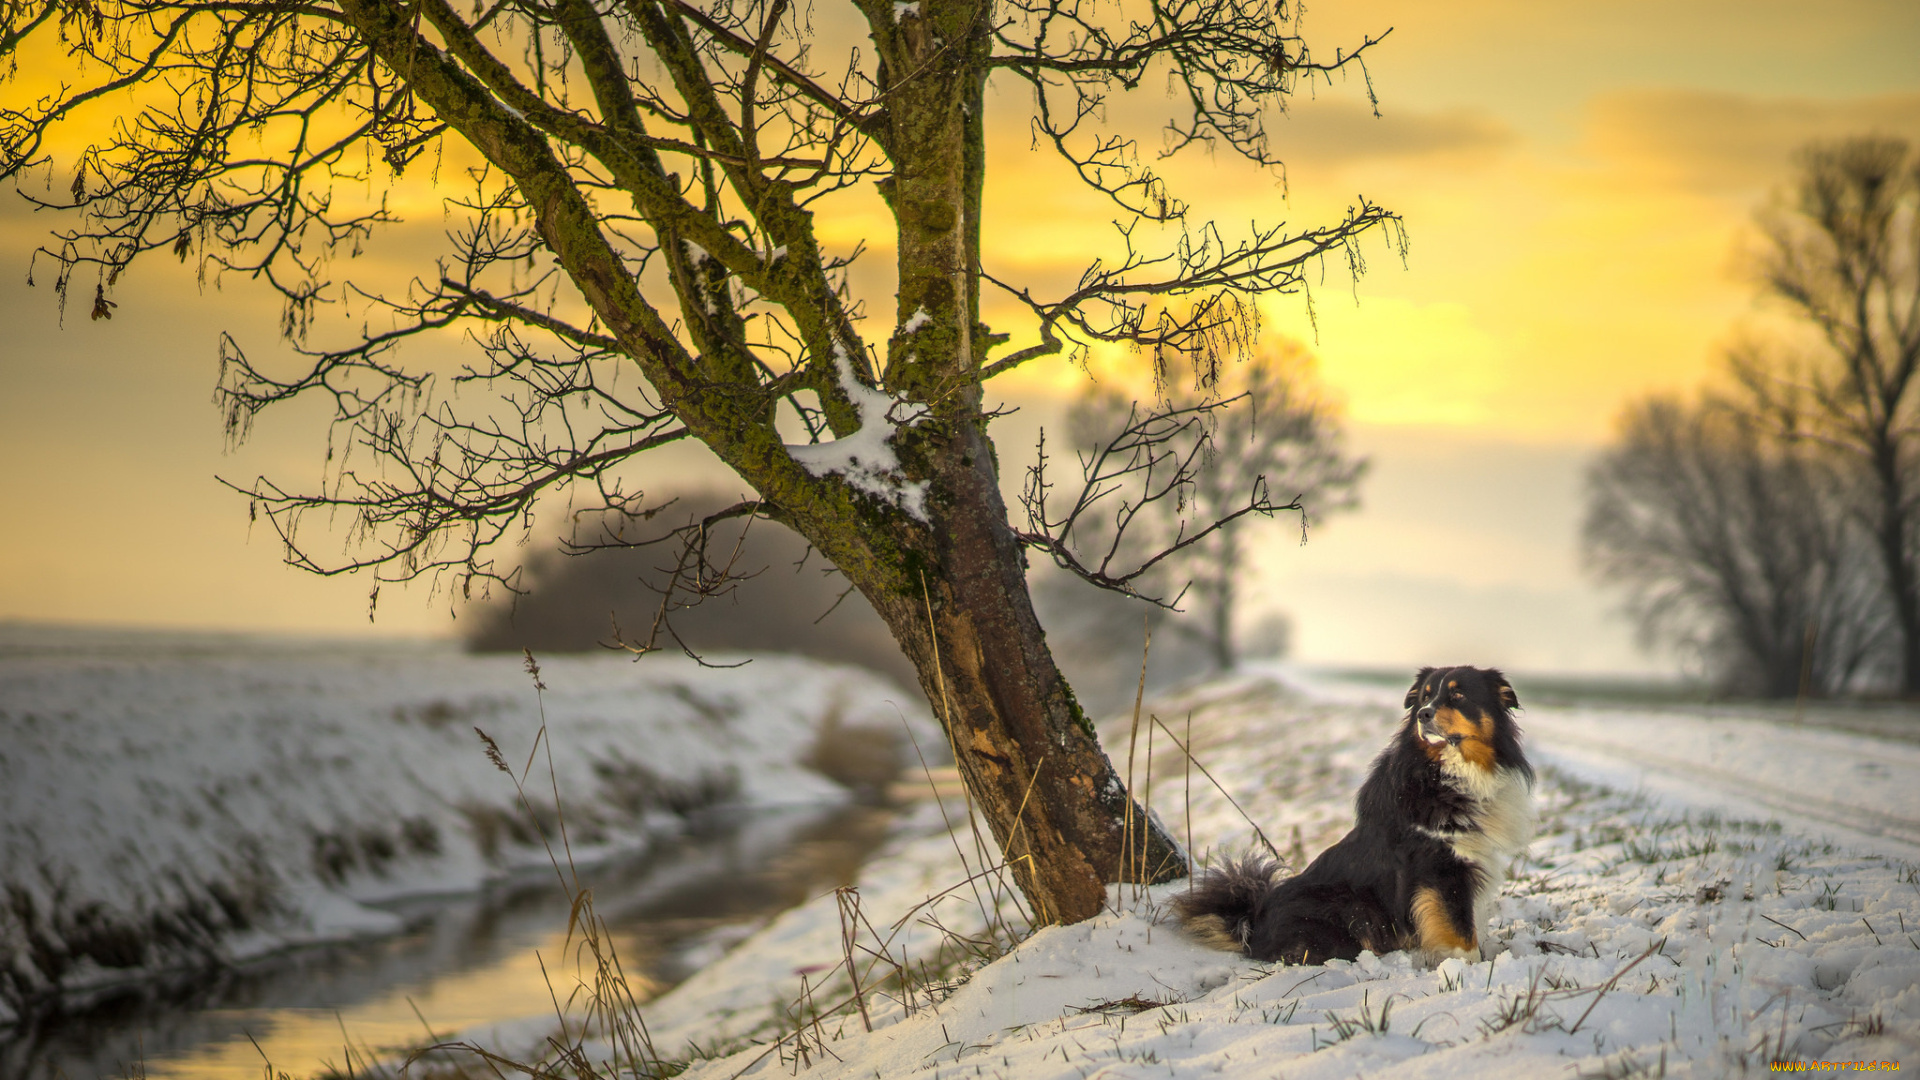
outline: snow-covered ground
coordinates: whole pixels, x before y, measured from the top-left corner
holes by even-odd
[[[350,646],[321,641],[68,630],[0,624],[0,1025],[57,995],[70,1001],[169,969],[230,962],[299,944],[399,930],[399,917],[368,904],[411,895],[468,891],[506,875],[551,871],[541,833],[561,848],[556,789],[576,862],[636,852],[683,827],[687,813],[723,802],[753,806],[846,800],[848,791],[802,764],[823,738],[878,731],[868,741],[891,739],[906,715],[925,726],[924,706],[864,671],[768,657],[742,668],[714,669],[664,655],[637,665],[617,656],[543,660],[543,694],[517,656],[465,656],[444,645]],[[548,734],[520,793],[489,757],[482,730],[516,776],[525,771],[543,723]]]
[[[1019,921],[1014,900],[1000,898],[965,827],[950,838],[939,806],[927,804],[861,878],[857,920],[848,895],[827,895],[791,911],[643,1011],[654,1054],[702,1080],[781,1074],[826,1078],[963,1077],[1532,1077],[1725,1076],[1768,1071],[1770,1060],[1915,1063],[1920,1053],[1920,894],[1910,837],[1920,836],[1920,757],[1903,744],[1755,722],[1540,707],[1523,715],[1530,752],[1541,765],[1541,833],[1511,878],[1493,921],[1490,960],[1423,968],[1404,953],[1310,966],[1265,965],[1195,946],[1164,919],[1166,902],[1184,885],[1114,889],[1109,913],[1080,925],[1039,930],[1009,949],[994,920]],[[1158,815],[1205,860],[1250,851],[1261,841],[1224,792],[1230,792],[1281,850],[1317,851],[1349,828],[1351,796],[1398,718],[1397,702],[1354,688],[1302,688],[1257,672],[1184,692],[1151,707],[1218,783],[1207,780],[1157,726],[1140,731],[1133,776]],[[475,1044],[512,1053],[552,1031],[539,1019],[468,1034]],[[1117,762],[1127,758],[1129,731],[1108,729],[1104,741]],[[861,977],[858,991],[845,972],[849,955]]]

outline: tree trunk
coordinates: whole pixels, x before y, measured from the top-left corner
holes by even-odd
[[[910,554],[919,578],[901,590],[897,566],[875,575],[842,566],[870,600],[919,671],[921,684],[948,732],[957,764],[1039,921],[1074,923],[1101,911],[1107,881],[1165,881],[1188,873],[1184,854],[1132,801],[1050,655],[1026,587],[1024,554],[1008,523],[978,377],[985,331],[978,318],[979,221],[985,162],[984,91],[991,23],[983,6],[957,0],[925,0],[916,11],[881,0],[867,4],[871,24],[894,31],[876,34],[896,172],[880,186],[898,222],[898,319],[884,379],[890,392],[929,404],[932,436],[903,453],[908,471],[928,478],[927,529],[892,520],[893,542]]]
[[[1130,797],[1053,660],[1031,606],[1020,549],[1008,526],[988,443],[976,432],[962,453],[948,455],[943,483],[950,510],[935,524],[936,550],[926,572],[923,596],[867,595],[918,668],[923,688],[948,732],[957,764],[1039,922],[1071,923],[1101,911],[1109,881],[1165,881],[1187,874],[1186,858],[1172,839],[1149,821]]]
[[[1235,590],[1241,570],[1241,555],[1238,535],[1223,531],[1219,536],[1219,548],[1216,565],[1208,569],[1214,583],[1211,610],[1214,664],[1221,671],[1231,671],[1237,662],[1237,651],[1234,646]]]
[[[1920,588],[1909,540],[1909,516],[1893,433],[1886,432],[1875,447],[1875,467],[1881,495],[1876,539],[1888,584],[1888,594],[1893,603],[1899,637],[1902,694],[1909,697],[1920,695],[1920,596],[1915,595]]]

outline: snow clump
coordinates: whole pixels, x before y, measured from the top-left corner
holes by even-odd
[[[844,346],[836,343],[833,350],[839,385],[853,405],[860,422],[856,432],[829,442],[786,446],[793,459],[814,476],[840,475],[854,489],[902,510],[922,523],[929,523],[925,505],[927,482],[907,480],[891,442],[897,433],[927,415],[927,407],[895,398],[880,389],[865,386],[856,377]]]

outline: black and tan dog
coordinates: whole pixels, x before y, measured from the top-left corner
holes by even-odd
[[[1481,959],[1481,936],[1510,862],[1533,837],[1532,770],[1524,755],[1510,710],[1519,706],[1511,685],[1497,669],[1422,668],[1406,697],[1407,715],[1356,796],[1356,826],[1297,875],[1275,881],[1279,866],[1265,859],[1250,859],[1212,872],[1174,902],[1185,927],[1208,944],[1259,959],[1302,963],[1355,958],[1362,951],[1419,950],[1429,964],[1450,956]]]

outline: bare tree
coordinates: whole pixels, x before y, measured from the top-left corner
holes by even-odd
[[[1099,560],[1145,564],[1153,551],[1171,552],[1145,584],[1157,599],[1191,613],[1166,625],[1199,641],[1215,669],[1232,669],[1238,657],[1235,641],[1236,600],[1246,567],[1247,541],[1243,530],[1211,527],[1248,512],[1297,511],[1303,541],[1310,518],[1354,507],[1368,462],[1345,455],[1337,416],[1315,386],[1310,355],[1298,342],[1284,341],[1276,351],[1258,353],[1243,362],[1196,371],[1191,379],[1162,380],[1155,403],[1145,406],[1116,390],[1090,387],[1070,409],[1066,426],[1084,467],[1082,500],[1064,512],[1054,531],[1077,534],[1078,548],[1098,552]],[[1036,520],[1048,518],[1043,467],[1029,485],[1029,515]],[[1062,551],[1056,555],[1064,565],[1087,560]],[[1102,513],[1095,513],[1093,496],[1110,495]],[[1267,493],[1289,498],[1285,506],[1275,506]],[[1169,417],[1182,417],[1183,424],[1166,425]]]
[[[1901,139],[1857,138],[1808,146],[1798,155],[1799,175],[1789,196],[1760,216],[1767,246],[1758,266],[1766,289],[1816,330],[1825,349],[1753,374],[1755,392],[1804,405],[1796,435],[1833,449],[1850,461],[1849,471],[1867,480],[1850,488],[1859,496],[1854,508],[1870,531],[1898,632],[1901,691],[1920,694],[1920,253],[1920,155]]]
[[[1587,511],[1582,539],[1587,564],[1603,580],[1623,588],[1646,641],[1663,641],[1695,650],[1718,683],[1733,693],[1772,697],[1842,691],[1860,674],[1884,636],[1887,610],[1862,542],[1848,515],[1847,477],[1821,449],[1787,433],[1787,423],[1748,395],[1686,403],[1670,397],[1644,398],[1623,411],[1616,440],[1588,471]]]
[[[1134,807],[1048,652],[1022,575],[1022,543],[1057,547],[1057,537],[1015,534],[1000,495],[984,383],[1035,358],[1106,342],[1215,362],[1252,338],[1256,295],[1304,289],[1306,272],[1331,257],[1360,272],[1359,239],[1395,216],[1362,200],[1337,223],[1293,232],[1274,225],[1236,236],[1190,217],[1126,134],[1102,128],[1107,96],[1147,82],[1176,89],[1167,150],[1216,148],[1277,168],[1265,121],[1302,79],[1359,69],[1372,38],[1319,59],[1300,37],[1297,6],[1256,0],[1153,0],[1123,8],[1071,0],[863,0],[819,13],[786,0],[496,0],[462,11],[442,0],[85,0],[15,0],[7,32],[64,33],[79,80],[41,101],[0,100],[0,174],[46,175],[46,193],[22,193],[67,221],[36,256],[61,297],[90,288],[96,317],[110,316],[120,272],[156,250],[278,290],[299,363],[284,372],[227,338],[219,394],[236,440],[266,411],[317,397],[336,422],[324,484],[294,489],[268,478],[237,486],[286,541],[289,562],[323,574],[367,571],[379,582],[447,572],[459,593],[500,576],[487,545],[530,529],[535,502],[551,492],[640,514],[647,505],[626,464],[656,447],[698,439],[756,495],[712,518],[772,517],[801,535],[858,587],[902,646],[952,740],[961,769],[1038,921],[1079,921],[1102,908],[1106,881],[1181,875],[1182,853]],[[986,274],[980,265],[990,76],[1031,88],[1037,133],[1119,212],[1114,256],[1097,258],[1064,294]],[[383,197],[389,175],[441,169],[451,247],[400,289],[339,258],[375,243],[398,215]],[[823,245],[815,220],[876,189],[893,216],[895,310],[867,332],[845,274],[858,249]],[[83,102],[140,85],[122,120],[52,184],[48,137]],[[468,336],[474,357],[450,387],[402,346],[443,333]],[[981,321],[981,282],[1005,287],[1033,316],[1021,345]],[[728,567],[699,553],[682,583],[706,596]],[[333,342],[325,304],[342,304],[365,329]],[[353,523],[346,555],[330,556],[327,521]],[[871,41],[831,58],[814,41]]]

